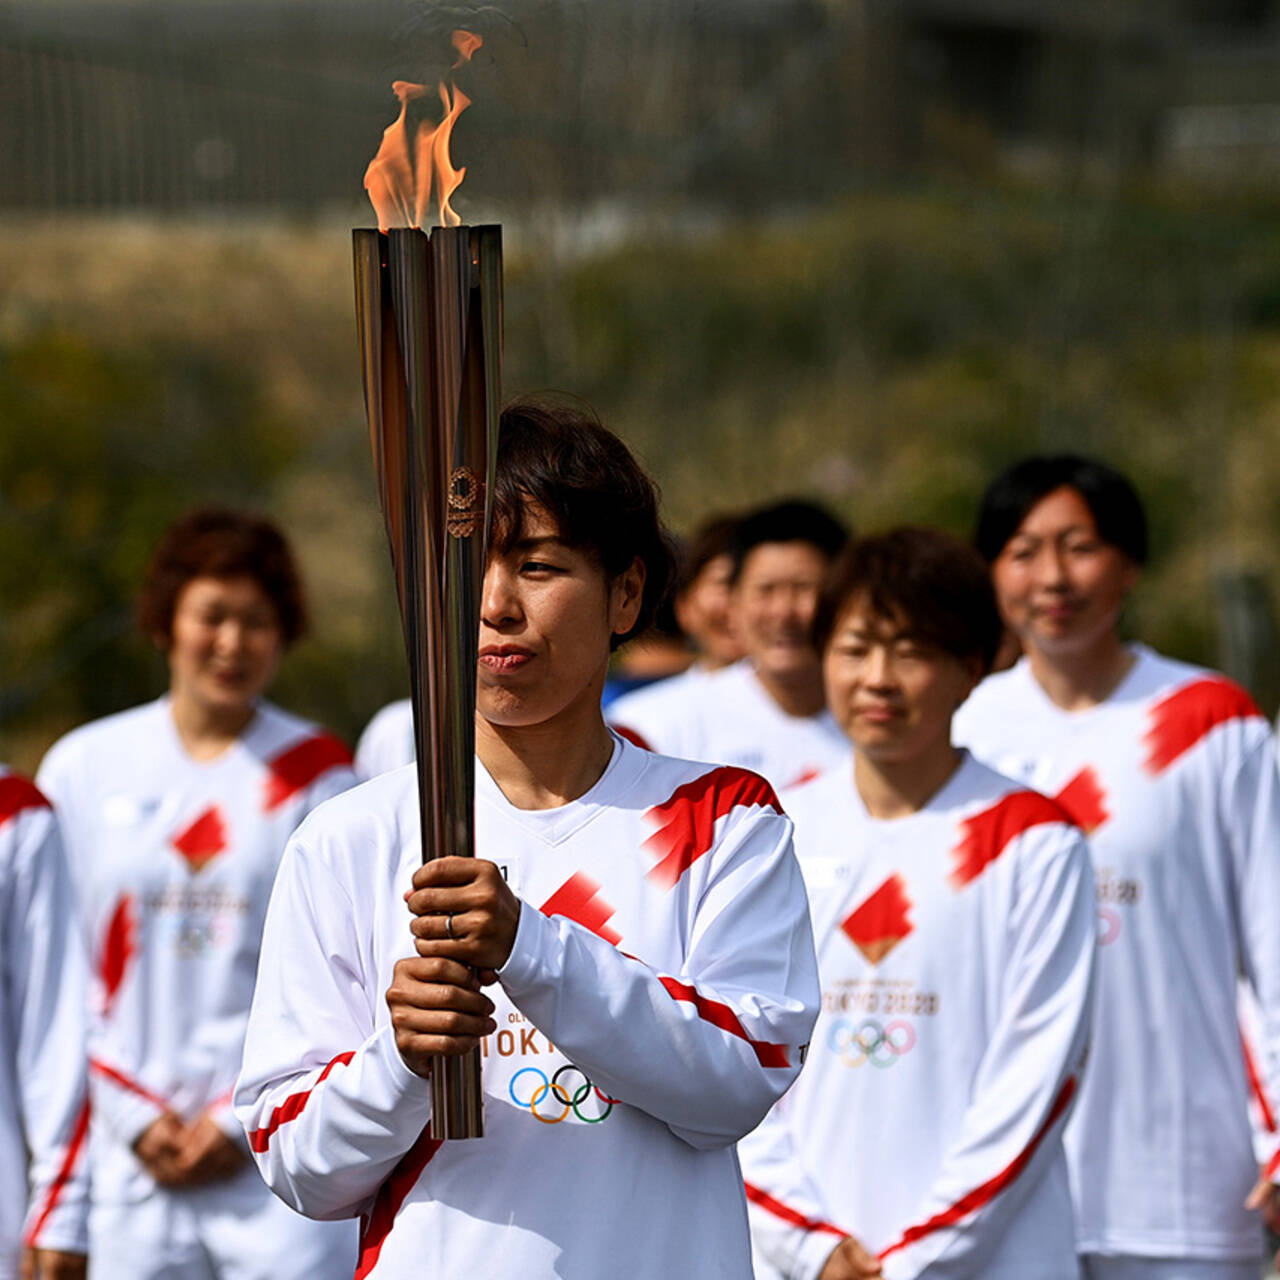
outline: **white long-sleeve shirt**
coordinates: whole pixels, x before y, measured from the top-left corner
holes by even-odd
[[[1090,1063],[1067,1141],[1082,1252],[1213,1259],[1257,1257],[1259,1218],[1242,1207],[1258,1173],[1247,1116],[1249,1083],[1236,1016],[1236,974],[1244,973],[1263,1011],[1257,1068],[1272,1098],[1280,1094],[1280,785],[1268,726],[1244,691],[1215,673],[1175,662],[1137,645],[1133,668],[1107,701],[1091,709],[1067,714],[1051,702],[1024,661],[980,685],[956,718],[956,736],[992,765],[1056,797],[1088,832],[1097,880],[1100,952],[1097,1007]]]
[[[787,715],[764,689],[747,659],[719,670],[660,683],[618,698],[605,713],[613,726],[654,751],[681,758],[727,764],[759,772],[778,788],[790,787],[830,769],[844,766],[850,758],[850,746],[828,709],[807,717]],[[669,691],[663,688],[668,684],[679,687]]]
[[[273,895],[236,1105],[265,1178],[288,1203],[313,1217],[363,1216],[361,1277],[414,1277],[449,1270],[467,1274],[592,1280],[624,1270],[630,1280],[684,1276],[750,1278],[751,1268],[745,1203],[734,1146],[795,1078],[816,1012],[819,993],[803,884],[791,850],[791,827],[768,784],[751,773],[660,758],[619,740],[604,775],[583,797],[556,809],[525,812],[510,805],[484,769],[477,767],[477,852],[497,863],[522,904],[513,951],[492,988],[498,1030],[484,1040],[485,1138],[439,1145],[428,1138],[429,1086],[400,1059],[384,998],[397,960],[414,953],[403,896],[422,857],[413,769],[381,776],[319,809],[292,840]]]
[[[87,1247],[87,1186],[85,1153],[88,1122],[84,1016],[85,970],[74,919],[70,885],[54,817],[44,796],[26,779],[0,766],[0,1280],[15,1277],[21,1245],[83,1253]]]
[[[414,761],[416,755],[410,699],[402,699],[389,704],[378,711],[369,722],[358,740],[355,755],[355,769],[361,779],[370,779]]]
[[[289,836],[311,807],[353,784],[348,749],[313,725],[264,702],[238,740],[213,761],[194,762],[181,746],[167,698],[78,728],[53,746],[39,770],[39,782],[57,806],[94,979],[89,1049],[93,1121],[92,1167],[94,1201],[135,1201],[153,1192],[156,1184],[131,1150],[131,1143],[167,1108],[190,1120],[206,1110],[230,1136],[244,1140],[229,1107],[255,978],[262,925],[275,872]]]
[[[810,896],[824,1005],[801,1079],[741,1151],[758,1254],[790,1280],[815,1278],[843,1233],[852,1234],[881,1259],[888,1279],[1066,1280],[1077,1273],[1062,1132],[1079,1084],[1087,1040],[1095,946],[1092,876],[1083,837],[1058,806],[968,758],[919,812],[890,822],[871,818],[847,772],[833,773],[785,795]]]

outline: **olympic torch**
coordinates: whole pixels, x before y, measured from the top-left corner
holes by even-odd
[[[424,862],[440,855],[474,855],[474,728],[480,604],[499,417],[502,316],[502,251],[500,226],[462,226],[441,195],[442,216],[455,223],[425,232],[416,225],[353,230],[357,320],[365,396],[375,474],[388,536],[408,655]],[[438,1139],[480,1137],[484,1129],[479,1048],[467,1055],[440,1059],[433,1066],[431,1136]],[[381,155],[365,177],[372,196]],[[374,200],[382,225],[386,209]]]

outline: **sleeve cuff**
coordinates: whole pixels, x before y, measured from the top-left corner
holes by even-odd
[[[431,1081],[413,1071],[402,1058],[395,1040],[395,1029],[389,1023],[376,1030],[366,1045],[366,1066],[381,1076],[389,1092],[388,1096],[409,1105],[420,1103],[425,1107],[424,1120],[430,1116]]]
[[[542,957],[549,931],[554,931],[553,923],[538,910],[522,899],[516,934],[510,955],[505,963],[497,972],[504,988],[510,991],[525,987],[535,980],[543,966]]]
[[[809,1231],[797,1252],[789,1280],[817,1280],[835,1248],[840,1244],[843,1238],[824,1231]]]
[[[164,1113],[162,1108],[148,1099],[120,1093],[104,1105],[103,1089],[96,1089],[93,1098],[94,1114],[103,1118],[108,1128],[130,1149],[139,1137]]]

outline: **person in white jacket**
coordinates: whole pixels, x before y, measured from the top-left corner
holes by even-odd
[[[230,1105],[251,995],[268,895],[286,840],[312,806],[354,784],[348,749],[330,734],[262,700],[284,650],[305,626],[301,586],[288,546],[276,526],[261,518],[218,509],[192,511],[169,527],[151,560],[139,601],[139,623],[166,655],[170,678],[166,697],[75,729],[50,748],[37,778],[57,809],[93,980],[88,1051],[92,1095],[90,1243],[94,1280],[343,1277],[354,1267],[355,1234],[345,1225],[320,1226],[286,1210],[261,1183]]]
[[[733,632],[747,656],[686,682],[676,698],[642,692],[620,699],[607,710],[610,723],[633,741],[665,754],[750,768],[781,789],[847,762],[848,745],[825,704],[819,655],[814,652],[809,634],[822,579],[848,538],[848,530],[822,507],[792,499],[747,514],[733,532],[729,613]]]
[[[784,794],[810,896],[824,1005],[801,1079],[741,1148],[760,1276],[831,1280],[881,1276],[896,1280],[1066,1280],[1078,1276],[1062,1132],[1081,1083],[1088,1033],[1095,946],[1092,875],[1083,835],[1059,805],[982,765],[951,744],[951,716],[992,661],[1001,631],[984,565],[970,549],[934,529],[905,528],[858,541],[837,561],[815,619],[831,709],[855,748],[852,765]]]
[[[1119,617],[1147,553],[1147,526],[1140,499],[1126,478],[1096,460],[1062,455],[1024,458],[991,483],[978,522],[978,547],[990,564],[1001,611],[1026,655],[1014,667],[981,684],[957,717],[957,735],[983,760],[1054,796],[1087,831],[1096,871],[1100,938],[1097,1011],[1090,1065],[1066,1139],[1077,1217],[1078,1244],[1089,1280],[1252,1280],[1264,1243],[1257,1209],[1275,1210],[1277,1199],[1277,1136],[1259,1132],[1257,1151],[1248,1118],[1249,1068],[1237,1023],[1236,983],[1242,974],[1260,1009],[1255,1068],[1262,1094],[1280,1097],[1280,778],[1267,722],[1244,690],[1216,673],[1171,660],[1121,638]]]
[[[0,1280],[14,1280],[21,1273],[32,1280],[83,1280],[87,1247],[87,1133],[89,1116],[86,1078],[84,997],[86,973],[70,903],[71,888],[55,820],[47,800],[29,780],[0,765]]]
[[[476,1276],[574,1280],[751,1277],[746,1205],[734,1146],[796,1077],[817,1009],[816,971],[803,885],[791,848],[791,828],[767,782],[750,772],[662,758],[625,742],[604,725],[599,700],[611,647],[645,625],[671,571],[651,483],[622,443],[589,416],[550,401],[522,401],[502,414],[491,549],[482,590],[477,722],[477,858],[422,859],[414,769],[404,766],[320,807],[291,840],[273,895],[235,1105],[265,1179],[290,1205],[317,1218],[361,1217],[360,1277]],[[481,1044],[486,1136],[440,1144],[429,1138],[430,1074],[440,1058]]]

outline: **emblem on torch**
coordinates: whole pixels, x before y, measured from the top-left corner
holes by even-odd
[[[461,225],[446,203],[462,174],[449,166],[445,127],[419,132],[419,160],[387,154],[388,138],[405,134],[403,110],[366,176],[381,228],[353,230],[357,319],[371,448],[396,581],[409,663],[424,862],[440,855],[474,855],[474,726],[480,602],[500,403],[502,264],[500,227]],[[464,1057],[439,1059],[433,1068],[431,1136],[439,1139],[481,1136],[484,1129],[479,1048]],[[417,225],[423,209],[391,180],[400,174],[418,193],[430,188],[433,161],[442,220],[452,223],[427,232]],[[467,100],[456,90],[451,102],[441,85],[450,127]],[[455,32],[455,45],[464,56],[479,45],[478,37]]]
[[[485,484],[469,467],[459,467],[450,476],[448,495],[449,512],[447,522],[448,533],[455,538],[471,537],[482,525],[486,515]]]

